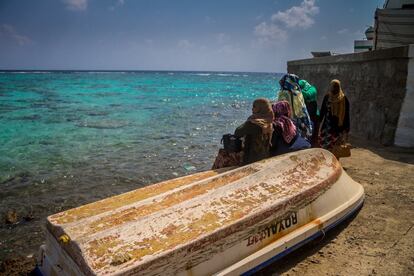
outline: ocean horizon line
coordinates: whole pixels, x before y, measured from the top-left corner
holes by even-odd
[[[230,71],[200,70],[129,70],[131,69],[123,70],[111,70],[103,69],[105,70],[97,69],[0,69],[0,72],[5,73],[24,72],[31,73],[42,72],[65,73],[72,73],[81,72],[79,73],[86,72],[84,73],[91,72],[106,72],[110,73],[112,72],[117,73],[115,72],[136,73],[157,73],[155,72],[164,73],[227,73],[231,74],[231,73],[265,74],[284,74],[284,72],[271,72],[249,71]]]

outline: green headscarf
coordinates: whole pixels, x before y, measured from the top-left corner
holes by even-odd
[[[303,96],[305,100],[305,102],[308,102],[317,101],[317,91],[315,87],[310,84],[305,80],[301,79],[298,83],[301,88]]]

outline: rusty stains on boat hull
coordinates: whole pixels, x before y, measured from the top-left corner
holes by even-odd
[[[57,214],[48,218],[47,229],[56,238],[63,234],[70,236],[70,242],[61,246],[79,267],[84,274],[96,274],[151,275],[161,271],[173,274],[193,267],[234,246],[257,232],[258,225],[262,226],[283,219],[314,201],[335,183],[341,175],[342,169],[337,160],[329,153],[320,149],[312,149],[265,160],[232,170],[219,173],[210,171],[179,179],[167,181]],[[281,232],[265,243],[261,247],[286,234]]]

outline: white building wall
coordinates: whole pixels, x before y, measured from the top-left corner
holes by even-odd
[[[402,8],[403,5],[412,4],[414,4],[414,0],[389,0],[385,2],[384,8],[393,9],[398,9]]]
[[[369,51],[373,49],[373,40],[355,40],[354,43],[354,52],[357,53],[362,52]]]
[[[403,46],[414,43],[414,9],[377,9],[376,13],[374,41],[374,48],[377,49],[391,48],[394,47]]]
[[[409,57],[407,77],[406,88],[406,94],[402,106],[400,114],[394,141],[395,145],[405,147],[414,147],[414,44],[409,45],[409,51],[408,55]]]

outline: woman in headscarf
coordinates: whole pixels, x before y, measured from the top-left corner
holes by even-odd
[[[273,156],[303,149],[310,148],[309,142],[298,134],[296,127],[291,119],[291,109],[289,103],[286,101],[280,101],[272,105],[274,115],[273,128],[274,129],[271,142],[271,147],[270,152],[271,156]]]
[[[260,97],[253,102],[252,115],[248,118],[246,122],[239,126],[235,131],[234,135],[240,137],[244,137],[243,164],[247,164],[255,162],[268,157],[272,133],[273,131],[272,125],[273,117],[273,112],[269,100]]]
[[[293,74],[285,74],[279,81],[280,86],[280,90],[278,93],[278,101],[284,100],[288,102],[292,109],[292,119],[299,131],[300,135],[308,139],[312,136],[313,127],[306,107],[305,102],[298,83],[299,81],[299,77]]]
[[[339,80],[335,79],[331,81],[329,91],[324,97],[320,113],[321,127],[319,140],[321,147],[332,151],[333,146],[339,141],[346,139],[350,129],[350,123],[349,102],[343,91]]]
[[[314,132],[313,130],[311,141],[312,146],[318,146],[318,132],[314,130],[316,130],[319,129],[318,118],[317,97],[317,91],[316,87],[310,84],[310,83],[303,79],[301,79],[298,83],[301,89],[310,119],[313,125]]]

